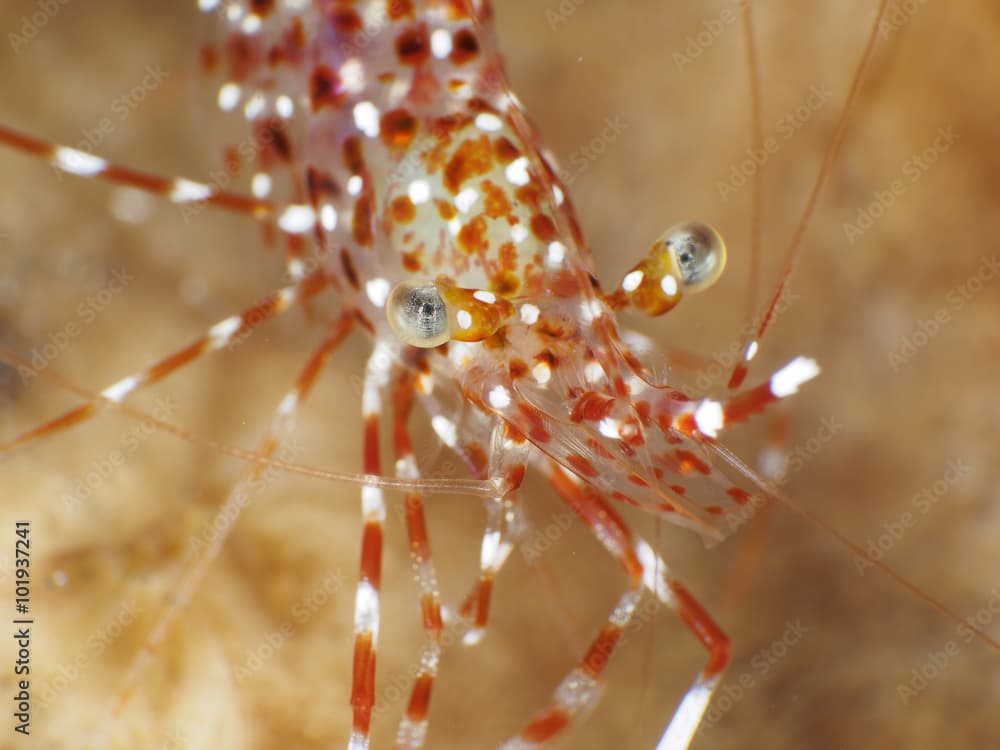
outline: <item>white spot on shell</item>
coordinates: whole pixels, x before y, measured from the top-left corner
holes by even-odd
[[[408,187],[408,194],[411,201],[416,205],[424,203],[428,201],[431,193],[429,183],[425,180],[413,180]]]
[[[367,281],[365,287],[366,293],[370,301],[377,307],[383,308],[391,290],[391,286],[387,280],[383,278],[374,278]]]
[[[670,274],[666,274],[661,280],[661,289],[667,297],[672,297],[677,294],[678,286],[676,279]]]
[[[497,409],[505,409],[511,402],[510,394],[507,388],[499,384],[489,391],[488,398],[490,405]]]
[[[289,205],[278,218],[278,226],[283,231],[292,234],[301,234],[309,231],[315,226],[316,216],[314,211],[310,206],[304,205]]]
[[[503,125],[503,121],[493,113],[485,112],[478,114],[475,120],[476,126],[481,130],[489,132],[496,132],[502,129]]]
[[[436,59],[443,59],[449,56],[453,47],[452,38],[450,32],[445,29],[436,29],[431,35],[430,40],[432,53]]]
[[[363,186],[363,178],[359,175],[352,175],[348,180],[346,185],[348,194],[354,197],[360,194]]]
[[[708,437],[715,438],[724,425],[725,419],[724,410],[719,402],[711,400],[703,400],[695,410],[694,415],[695,421],[700,432]]]
[[[353,116],[355,124],[367,137],[374,138],[378,136],[380,131],[379,118],[379,112],[376,106],[372,103],[368,101],[362,101],[355,105],[353,109]]]
[[[496,301],[496,296],[491,292],[484,290],[478,290],[473,293],[473,298],[481,302],[488,304],[494,304]]]
[[[272,183],[270,175],[262,172],[254,175],[251,182],[251,190],[254,196],[258,198],[264,198],[270,194]]]
[[[562,263],[565,257],[566,248],[564,244],[558,241],[554,241],[548,245],[547,262],[552,265],[558,265]]]
[[[335,207],[330,204],[324,204],[320,210],[320,223],[324,230],[331,232],[337,227],[338,215]]]
[[[472,188],[464,188],[455,198],[455,204],[459,211],[466,213],[470,210],[477,200],[479,196],[478,192]]]
[[[638,270],[627,273],[622,282],[622,289],[627,292],[632,292],[639,288],[644,277],[644,273]]]
[[[520,320],[527,325],[532,325],[537,322],[540,313],[539,308],[532,304],[526,303],[521,306],[520,311]]]
[[[528,172],[528,159],[522,156],[516,159],[507,166],[505,170],[505,176],[510,183],[516,186],[523,186],[528,184],[530,180],[530,176]]]
[[[220,87],[217,100],[219,108],[223,111],[232,111],[239,103],[242,93],[241,87],[237,84],[232,82],[228,82]]]
[[[473,321],[471,314],[465,310],[459,310],[456,315],[456,320],[459,326],[463,329],[467,329],[471,328]]]

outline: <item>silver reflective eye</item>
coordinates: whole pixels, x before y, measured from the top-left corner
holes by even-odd
[[[726,250],[724,242],[718,232],[709,225],[698,222],[686,222],[670,228],[660,239],[666,243],[683,285],[688,291],[697,292],[711,286],[721,275],[726,263]]]
[[[407,281],[399,284],[392,290],[387,300],[386,309],[388,320],[394,332],[402,342],[412,346],[424,348],[433,348],[450,340],[450,324],[447,306],[435,284],[429,281]]]

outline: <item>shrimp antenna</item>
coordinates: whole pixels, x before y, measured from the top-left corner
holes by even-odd
[[[502,496],[506,488],[505,480],[443,479],[424,478],[403,479],[331,470],[278,459],[196,434],[182,427],[160,419],[142,410],[108,398],[88,390],[49,370],[37,370],[28,361],[11,351],[0,347],[0,362],[33,374],[100,407],[120,413],[131,419],[149,424],[156,429],[192,444],[201,446],[246,462],[270,467],[294,474],[367,487],[408,491],[429,491],[438,493],[490,497]],[[0,457],[21,447],[22,439],[0,443]]]

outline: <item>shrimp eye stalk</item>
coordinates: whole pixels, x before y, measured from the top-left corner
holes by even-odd
[[[711,287],[722,274],[726,263],[726,247],[719,233],[709,225],[698,222],[687,222],[671,227],[656,240],[647,255],[623,277],[622,283],[608,299],[615,309],[630,307],[650,316],[662,315],[674,307],[685,292],[697,293]]]
[[[449,341],[478,342],[494,334],[513,317],[514,307],[511,302],[485,290],[463,289],[446,283],[426,280],[408,280],[396,285],[390,293],[386,305],[387,318],[391,328],[403,343],[420,348],[434,348]]]

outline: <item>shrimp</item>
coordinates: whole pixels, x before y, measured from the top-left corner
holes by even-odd
[[[227,737],[226,745],[250,742],[248,735],[252,732],[236,722],[219,719],[228,705],[268,707],[257,744],[264,744],[290,732],[302,720],[305,725],[300,735],[305,741],[321,741],[314,736],[330,741],[345,736],[345,727],[332,727],[328,719],[326,724],[322,715],[342,712],[349,701],[343,684],[336,684],[342,678],[330,677],[337,671],[340,675],[350,674],[351,668],[344,653],[343,642],[351,638],[355,553],[359,531],[354,509],[354,492],[346,494],[343,502],[333,500],[329,487],[319,489],[285,476],[263,489],[234,532],[225,561],[215,568],[213,574],[231,584],[242,577],[255,582],[260,587],[256,596],[241,595],[236,586],[206,580],[207,590],[218,592],[220,601],[213,601],[210,594],[201,594],[176,625],[181,635],[172,636],[157,662],[180,674],[184,689],[177,691],[158,685],[155,665],[150,678],[154,684],[146,684],[131,701],[130,710],[140,713],[151,705],[162,711],[157,713],[158,723],[147,741],[170,742],[176,736],[183,746],[196,746],[209,738]],[[68,642],[63,652],[53,662],[53,675],[80,652],[89,657],[87,665],[76,680],[71,680],[65,695],[86,696],[100,690],[114,691],[129,656],[145,635],[160,597],[169,595],[180,551],[186,547],[189,537],[201,530],[206,520],[213,515],[219,497],[226,493],[235,473],[229,465],[213,466],[208,477],[198,473],[198,480],[188,480],[192,497],[179,497],[180,491],[156,491],[156,502],[143,503],[147,507],[134,508],[136,487],[146,487],[146,493],[152,491],[148,477],[167,472],[167,466],[179,472],[183,466],[196,473],[202,452],[182,448],[159,436],[133,433],[130,424],[109,417],[110,425],[83,425],[75,429],[91,431],[85,433],[94,451],[68,456],[69,433],[53,440],[52,448],[41,444],[29,455],[17,454],[17,470],[30,477],[47,470],[47,475],[60,474],[75,479],[86,474],[91,467],[106,459],[110,449],[120,445],[124,435],[142,439],[119,472],[104,482],[99,497],[85,498],[80,511],[86,512],[64,514],[53,523],[54,529],[64,533],[69,526],[75,534],[66,536],[74,540],[64,548],[61,563],[69,578],[63,590],[74,594],[74,601],[79,602],[95,592],[104,592],[105,604],[87,608],[79,604],[81,611],[88,612],[75,642]],[[108,314],[95,316],[93,325],[98,326],[76,338],[77,344],[61,353],[52,363],[53,368],[72,373],[95,387],[102,387],[139,363],[154,360],[186,337],[149,340],[145,331],[132,330],[124,322],[146,309],[146,320],[159,321],[163,310],[169,310],[186,320],[187,326],[177,325],[189,335],[247,303],[244,289],[256,289],[260,296],[273,290],[273,277],[282,274],[285,259],[279,253],[269,257],[246,245],[253,244],[253,231],[236,222],[217,219],[205,211],[194,222],[200,247],[238,247],[241,243],[233,243],[233,232],[245,237],[240,255],[230,254],[208,263],[201,252],[185,254],[185,247],[175,248],[168,261],[161,261],[163,250],[149,249],[142,254],[145,272],[134,275],[143,280],[131,289],[142,289],[141,293],[131,292],[127,289],[114,296],[104,310]],[[146,402],[150,410],[163,409],[175,421],[198,426],[199,431],[240,442],[237,436],[260,434],[267,420],[264,392],[273,393],[276,402],[289,374],[300,368],[308,354],[304,343],[292,336],[301,322],[286,322],[286,319],[274,322],[279,328],[269,334],[263,328],[261,336],[267,336],[268,342],[254,334],[232,351],[219,354],[228,358],[214,365],[208,360],[198,363],[198,369],[216,367],[215,375],[178,373],[181,380],[176,387],[173,379],[162,389],[172,395],[176,388],[179,395],[172,396],[175,405],[169,399],[160,404],[153,400]],[[537,707],[544,705],[551,688],[579,653],[567,647],[561,668],[552,670],[547,678],[535,677],[533,671],[521,673],[533,676],[516,680],[504,692],[492,691],[484,697],[491,721],[483,722],[476,716],[477,730],[482,734],[484,744],[501,740]],[[457,505],[427,526],[434,542],[434,559],[443,578],[443,590],[454,592],[468,584],[466,573],[476,568],[479,555],[476,540],[481,536],[481,518],[472,518],[454,534],[449,526],[458,522],[451,517],[466,513],[466,505]],[[484,688],[474,676],[474,668],[467,665],[450,670],[442,668],[442,678],[435,684],[434,710],[431,712],[431,743],[438,729],[453,721],[460,727],[470,719],[459,708],[448,710],[449,705],[465,705],[452,696],[452,701],[447,700],[449,684],[471,692]],[[349,466],[357,455],[350,445],[332,444],[327,420],[300,426],[302,442],[322,449],[305,448],[306,456],[296,456],[301,462]],[[328,577],[317,572],[337,572],[330,585],[336,588],[337,594],[329,594],[335,611],[323,607],[302,626],[295,622],[294,639],[276,645],[268,636],[281,638],[287,614],[306,594],[327,591],[321,584]],[[125,237],[114,237],[113,245],[118,248],[117,253],[101,257],[105,269],[115,269],[119,254],[126,259],[138,254],[134,245],[155,244],[155,238],[174,231],[188,231],[174,212],[155,219],[166,225],[158,229],[156,224],[143,226],[140,238],[130,231]],[[421,647],[421,638],[391,635],[385,624],[379,651],[379,681],[382,682],[383,666],[389,664],[389,675],[394,671],[406,675]],[[785,620],[794,619],[791,614],[778,617],[775,625],[747,627],[748,634],[764,632],[746,647],[742,664],[738,653],[733,672],[737,677],[749,672],[760,683],[765,683],[754,658],[760,650],[782,635]],[[729,725],[742,736],[753,733],[740,711],[752,713],[751,708],[763,702],[772,689],[749,691],[705,731],[711,732],[713,747],[716,739]],[[72,195],[98,195],[92,199],[88,221],[82,219],[74,227],[74,235],[104,223],[100,218],[104,209],[99,203],[106,195],[84,186],[73,186],[69,180],[61,181],[52,201],[69,201]],[[239,388],[248,388],[238,406],[227,406],[238,411],[207,421],[201,412],[205,409],[205,394],[214,386],[224,392]],[[543,643],[551,646],[559,625],[540,625],[531,597],[523,596],[515,607],[523,615],[525,626]],[[406,540],[387,541],[386,586],[391,578],[398,580],[406,575]],[[596,190],[602,182],[592,177],[598,170],[611,168],[613,149],[608,145],[608,155],[590,164],[573,187],[574,198],[579,191]],[[662,636],[654,641],[656,655],[675,659],[664,652],[676,653],[686,637],[682,630],[670,631],[669,617],[656,625],[670,633],[671,647],[668,649]],[[95,643],[105,643],[102,637],[118,615],[127,618],[124,637],[109,642],[109,646],[97,653],[87,645],[91,636],[98,636]],[[492,624],[483,647],[496,649],[491,658],[502,658],[507,653],[503,644],[517,645],[516,635],[497,643],[498,633],[503,633],[502,623]],[[334,415],[345,422],[353,416],[335,399],[317,403],[303,414],[304,421],[307,413]],[[563,540],[564,547],[598,559],[599,549],[582,534]],[[588,607],[587,614],[574,617],[584,623],[577,638],[588,639],[588,633],[604,616],[593,604],[576,604]],[[829,611],[819,620],[805,618],[805,626],[810,630],[797,649],[815,648],[815,635],[831,617]],[[82,282],[73,273],[91,271],[79,258],[67,262],[68,275],[62,279],[63,293]],[[567,137],[559,142],[589,144],[589,133],[600,133],[605,112],[615,113],[615,106],[609,104],[593,107],[603,115],[597,120],[601,128],[581,128],[583,139]],[[625,237],[612,244],[640,248],[662,228],[663,203],[657,199],[657,221],[661,222],[655,231],[647,232],[645,240],[633,235],[631,243]],[[177,719],[192,711],[189,716],[214,716],[209,726],[217,735],[198,735],[192,722]],[[61,710],[67,705],[79,707],[64,717],[68,727],[85,725],[80,714],[85,713],[83,701],[52,703]],[[455,537],[473,540],[467,545],[466,559],[445,561],[454,552],[446,548]],[[44,334],[60,330],[70,316],[52,311],[53,319],[33,329]],[[872,591],[870,575],[859,580],[847,562],[847,581],[850,590]],[[876,514],[875,523],[862,527],[857,536],[877,535],[882,522],[891,521],[899,514]],[[20,406],[39,411],[34,423],[40,423],[52,408],[31,403],[31,392],[24,394]],[[382,598],[387,609],[393,601],[412,603],[414,595],[404,588]],[[127,594],[138,594],[140,610],[133,618],[131,610],[118,611]],[[267,270],[241,267],[240,261],[248,251],[263,264],[271,263]],[[572,33],[577,19],[584,21],[587,12],[581,10],[557,29],[559,35]],[[835,439],[804,471],[827,462],[828,452],[843,450]],[[583,222],[589,216],[612,211],[606,202],[596,202],[595,208],[581,211]],[[345,371],[341,378],[344,393],[356,401],[360,397]],[[330,553],[330,546],[347,546],[351,553],[340,556],[339,572],[333,561],[339,558]],[[920,667],[925,652],[931,650],[937,641],[932,635],[928,647],[917,649],[917,660],[912,664]],[[673,702],[657,699],[655,708],[660,715],[672,711]],[[688,311],[701,326],[712,317],[697,308]],[[880,675],[881,695],[896,699],[892,684],[885,686],[885,675]],[[821,407],[808,411],[803,423],[818,425],[819,419],[811,420],[813,415],[826,416]],[[769,670],[794,672],[787,659],[769,665]],[[236,284],[231,280],[233,266],[238,265],[247,277]],[[936,623],[926,626],[938,635],[942,646],[949,638]],[[234,623],[229,607],[242,613],[255,612],[256,616],[236,618],[247,621]],[[253,378],[246,386],[233,382],[233,372],[246,373],[245,377]],[[788,593],[774,607],[778,612],[789,612]],[[887,635],[869,648],[884,649],[894,639]],[[799,342],[810,338],[789,336],[780,341],[793,341],[796,352],[803,348]],[[621,584],[617,579],[610,579],[605,595],[612,595]],[[51,281],[48,295],[58,297],[60,278]],[[666,327],[683,314],[680,311],[656,323]],[[824,666],[838,663],[840,651],[828,654]],[[627,214],[624,211],[617,215],[633,215],[641,211],[631,198]],[[773,726],[789,726],[767,712],[762,711]],[[385,719],[392,724],[405,702],[397,699],[395,713]],[[206,286],[212,290],[212,298],[207,302],[197,292]],[[192,173],[191,170],[179,170],[168,161],[161,171]],[[721,64],[721,60],[712,61],[708,51],[700,57],[708,66]],[[841,492],[831,500],[833,508],[852,492]],[[680,215],[713,215],[713,211],[679,211]],[[277,663],[286,666],[287,674],[299,676],[299,680],[281,676]],[[683,306],[697,305],[712,294],[685,301]],[[707,584],[689,586],[700,594],[712,590]],[[217,630],[215,620],[225,614],[226,630]],[[176,304],[177,289],[183,291],[188,304]],[[895,594],[882,589],[876,596],[892,601]],[[626,128],[619,143],[621,148],[630,148]],[[495,608],[498,619],[510,609],[501,603]],[[625,116],[626,123],[637,128],[641,118]],[[502,596],[505,572],[497,579],[498,596]],[[616,226],[617,232],[624,230],[638,235],[640,228]],[[331,648],[327,643],[333,632],[339,642],[338,648]],[[678,696],[684,691],[682,680],[672,683]],[[273,706],[273,695],[280,694],[283,707]],[[700,19],[688,27],[693,35],[700,28]],[[64,494],[64,487],[47,491],[60,498]],[[410,609],[400,606],[399,620],[410,614]],[[43,306],[25,301],[23,307],[42,310]],[[95,117],[84,121],[97,122],[102,109],[98,102]],[[136,161],[156,169],[156,156],[150,157],[152,162]],[[210,223],[218,221],[218,235],[213,237]],[[407,632],[420,634],[416,619]],[[799,723],[821,720],[811,713]],[[912,706],[903,707],[900,713],[912,717]],[[572,150],[566,154],[566,164],[574,165]],[[628,725],[629,717],[618,725],[618,734]],[[780,349],[781,343],[767,338],[768,345]],[[235,696],[250,695],[252,698],[242,704]],[[672,48],[684,49],[683,35]],[[628,269],[624,264],[613,269],[617,275]],[[118,527],[112,537],[107,527],[112,522]],[[352,424],[350,429],[361,434],[361,423]],[[244,668],[227,670],[218,665],[229,664]],[[808,494],[813,484],[826,485],[822,480],[806,484]],[[723,232],[730,238],[738,236],[739,230]],[[360,344],[352,350],[356,356],[363,356]],[[903,495],[901,507],[905,507],[911,493]],[[383,680],[387,688],[396,686],[390,678]],[[46,393],[49,398],[61,398],[66,394]],[[336,522],[327,514],[336,506]],[[695,660],[695,650],[686,651],[688,659]],[[128,89],[127,79],[114,92]],[[649,727],[647,733],[662,731],[662,727]],[[717,171],[725,176],[728,161]],[[590,55],[593,45],[580,44]],[[666,122],[666,116],[652,118],[654,122]],[[602,279],[614,276],[611,272],[598,274]],[[531,497],[542,492],[541,486],[532,490]],[[99,229],[90,229],[98,234],[95,244],[101,243]],[[46,211],[60,208],[47,202]],[[805,482],[797,478],[815,476],[809,474],[796,475],[796,481]],[[195,272],[185,273],[186,261]],[[648,102],[648,97],[637,96],[636,101]],[[644,191],[645,194],[663,195],[655,190]],[[609,733],[614,734],[615,722],[610,722]],[[682,672],[680,663],[669,671]],[[159,701],[169,696],[170,707]],[[805,437],[812,436],[808,427],[803,428]],[[550,506],[550,513],[558,513],[558,506]],[[320,388],[312,398],[323,398]],[[394,624],[394,614],[383,619]],[[255,659],[266,666],[255,669]],[[698,666],[685,668],[689,673],[698,670]],[[541,527],[546,525],[544,512],[541,514]],[[784,740],[788,746],[796,746],[794,740]],[[608,698],[615,697],[614,682]],[[927,476],[933,487],[934,472]],[[408,692],[409,684],[404,680],[404,694]],[[37,132],[47,132],[48,128],[36,127]],[[905,674],[910,666],[909,661],[901,671]],[[834,220],[834,232],[842,231]],[[501,38],[520,38],[512,33]],[[159,305],[152,305],[153,298],[161,300]],[[113,229],[112,232],[126,234],[125,230]],[[37,268],[37,258],[28,266]],[[43,294],[40,285],[33,294]],[[212,275],[214,263],[218,265],[215,276]],[[33,330],[23,324],[15,328]],[[673,549],[673,538],[665,549]],[[275,653],[265,658],[268,648]],[[732,700],[733,690],[724,695]],[[784,546],[785,532],[779,532]],[[582,575],[577,569],[570,577]],[[979,605],[969,607],[970,615]],[[790,607],[797,614],[797,603]],[[768,589],[779,584],[766,583]],[[607,202],[606,190],[600,191]],[[102,289],[98,282],[93,291]],[[307,581],[305,592],[300,584]],[[528,106],[529,111],[535,112],[536,107]],[[787,317],[781,325],[789,325]],[[838,648],[846,648],[842,640]],[[104,107],[113,97],[104,100]],[[607,610],[607,603],[598,608]],[[951,279],[958,284],[962,278]],[[155,122],[155,110],[150,117]],[[811,298],[820,296],[817,290]],[[254,425],[252,429],[241,423]],[[390,520],[388,533],[392,533]]]

